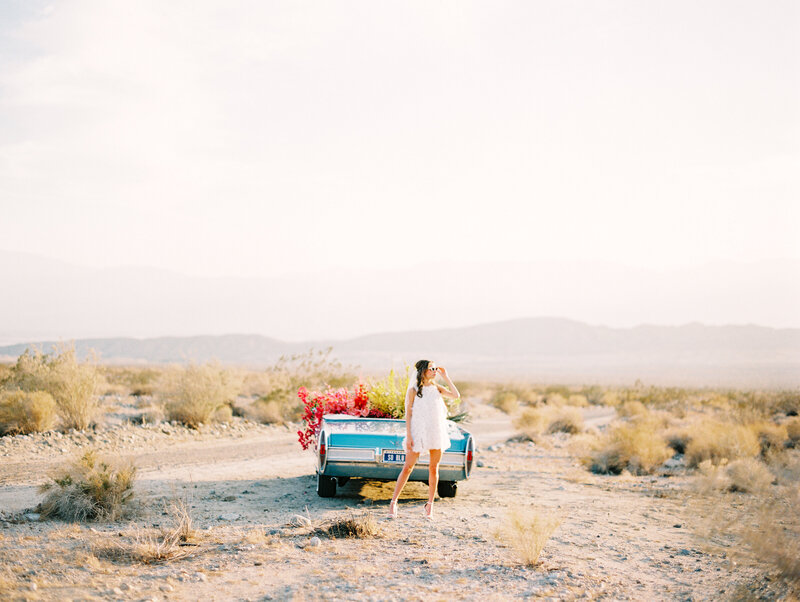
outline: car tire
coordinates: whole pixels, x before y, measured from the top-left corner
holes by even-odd
[[[330,498],[335,496],[337,484],[335,478],[326,476],[318,473],[317,492],[320,497]]]
[[[437,488],[438,493],[441,498],[451,498],[456,496],[457,490],[457,483],[453,481],[439,481]]]

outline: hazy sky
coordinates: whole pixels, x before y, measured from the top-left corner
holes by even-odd
[[[800,2],[686,1],[419,2],[68,1],[4,0],[0,5],[0,249],[44,254],[88,266],[148,265],[199,275],[264,276],[337,267],[362,268],[403,267],[428,261],[597,260],[651,268],[690,266],[718,259],[747,260],[800,257]]]

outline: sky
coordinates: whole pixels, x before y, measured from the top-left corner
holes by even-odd
[[[89,267],[150,266],[195,276],[266,277],[340,269],[396,269],[436,262],[602,262],[651,269],[689,268],[713,262],[800,258],[800,5],[793,1],[519,1],[322,2],[5,0],[0,5],[0,250],[38,254]]]

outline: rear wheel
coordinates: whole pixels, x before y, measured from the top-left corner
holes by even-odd
[[[318,473],[317,493],[321,497],[334,497],[336,493],[336,488],[337,484],[335,478],[326,476]]]
[[[451,498],[456,496],[457,488],[457,483],[453,481],[439,481],[437,488],[438,493],[441,498]]]

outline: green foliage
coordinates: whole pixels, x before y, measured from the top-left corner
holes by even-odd
[[[409,367],[407,365],[406,370],[406,377],[398,381],[395,371],[392,369],[387,376],[383,379],[375,381],[370,381],[368,394],[369,402],[371,407],[395,418],[403,418],[405,413],[405,401],[406,385],[408,378]]]
[[[27,434],[49,430],[54,424],[56,413],[56,405],[51,395],[43,391],[5,391],[0,393],[0,435],[11,434]]]
[[[66,472],[53,478],[39,489],[46,496],[40,506],[42,516],[46,518],[55,517],[71,521],[100,520],[115,520],[123,515],[133,497],[133,485],[136,474],[135,466],[116,467],[104,462],[99,462],[94,451],[88,451]]]

